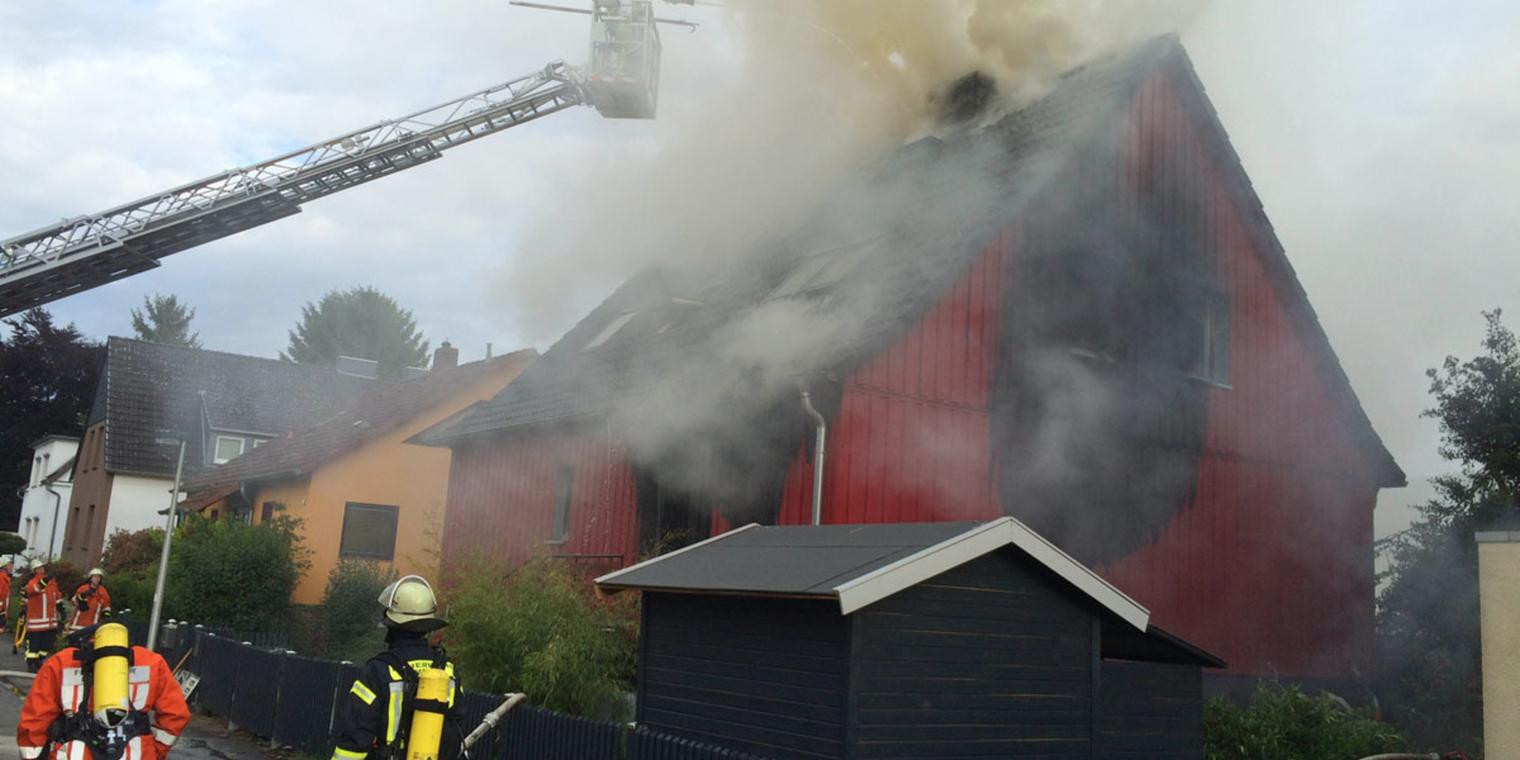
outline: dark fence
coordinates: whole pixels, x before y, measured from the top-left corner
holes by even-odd
[[[360,666],[295,655],[278,644],[257,643],[282,640],[278,635],[253,635],[185,626],[164,627],[159,650],[173,665],[184,659],[186,668],[201,679],[191,701],[205,712],[227,719],[230,725],[278,745],[323,757],[330,751],[335,705],[360,674]],[[761,760],[760,757],[624,725],[563,714],[521,704],[507,713],[496,729],[473,747],[469,755],[476,760]],[[479,724],[485,715],[502,703],[499,696],[467,692],[461,695],[461,709],[467,732]],[[129,626],[134,641],[146,641],[146,626]]]

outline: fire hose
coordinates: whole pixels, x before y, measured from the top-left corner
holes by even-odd
[[[527,697],[522,692],[506,695],[505,701],[497,708],[486,715],[482,721],[463,741],[461,750],[466,751],[494,728],[506,713]]]

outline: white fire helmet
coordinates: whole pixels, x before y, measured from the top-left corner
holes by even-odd
[[[96,576],[100,576],[103,580],[105,573],[101,567],[95,567],[91,568],[87,575],[87,578],[92,578]]]
[[[39,559],[33,558],[30,563],[30,570],[35,571],[44,568],[44,563]]]
[[[437,615],[437,601],[433,590],[428,582],[420,576],[408,575],[397,580],[383,590],[378,600],[384,609],[385,623],[390,626],[427,627],[440,627],[446,623]]]

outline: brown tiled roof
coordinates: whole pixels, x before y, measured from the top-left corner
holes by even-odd
[[[372,381],[336,373],[333,369],[249,356],[111,337],[89,424],[106,420],[105,469],[116,472],[172,476],[176,463],[177,445],[157,442],[162,438],[184,439],[187,445],[186,471],[195,471],[205,459],[203,434],[210,429],[275,436],[331,415],[346,401],[364,390]]]
[[[197,473],[187,480],[187,491],[195,493],[210,488],[224,487],[252,480],[307,474],[322,464],[391,431],[497,373],[529,365],[538,353],[528,349],[411,379],[377,383],[323,421],[273,440],[223,464]]]

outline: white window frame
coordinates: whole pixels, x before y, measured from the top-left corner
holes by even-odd
[[[215,437],[212,455],[212,464],[223,464],[241,455],[247,451],[247,439],[241,436],[237,436],[218,434]],[[223,441],[235,441],[239,444],[239,449],[237,453],[231,457],[223,458],[221,455],[221,446]]]

